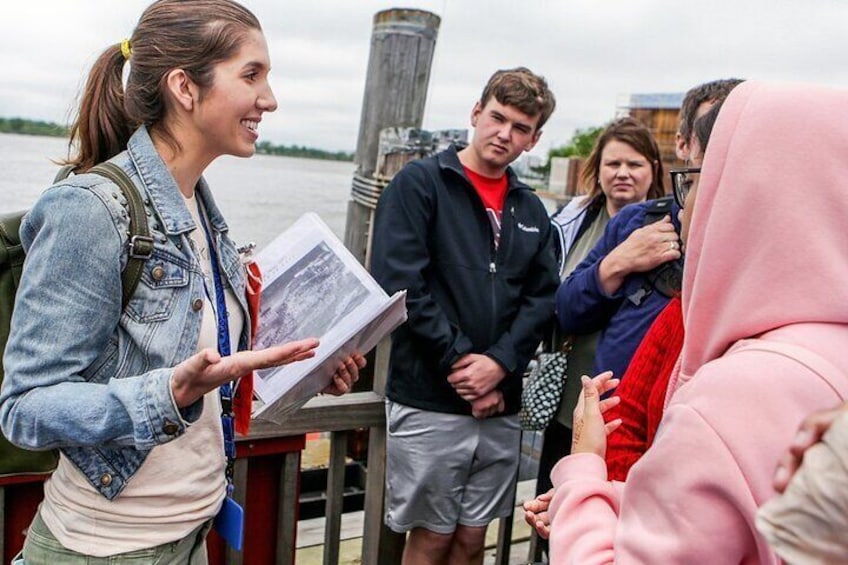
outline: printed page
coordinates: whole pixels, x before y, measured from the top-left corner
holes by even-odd
[[[273,369],[256,372],[255,391],[262,403],[253,415],[275,420],[297,408],[330,383],[338,363],[349,354],[357,350],[364,354],[406,319],[405,293],[398,293],[391,299],[316,214],[307,213],[257,255],[256,260],[263,275],[259,322],[254,348],[261,349],[272,345],[315,336],[321,341],[314,358]]]

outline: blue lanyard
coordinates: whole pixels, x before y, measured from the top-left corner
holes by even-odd
[[[212,272],[215,289],[217,321],[217,342],[219,355],[229,356],[231,352],[229,329],[229,321],[223,285],[220,273],[216,249],[203,210],[199,207],[198,211],[209,249],[212,266]],[[232,388],[231,383],[225,383],[220,386],[220,394],[222,410],[221,416],[224,442],[224,449],[227,459],[227,463],[225,472],[228,494],[232,494],[233,490],[234,462],[236,455],[234,435],[234,422],[232,410]]]

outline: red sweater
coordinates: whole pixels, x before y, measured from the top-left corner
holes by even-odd
[[[609,411],[604,417],[608,422],[616,418],[622,418],[622,425],[609,436],[606,457],[609,480],[624,481],[630,468],[651,445],[662,417],[667,387],[672,370],[681,352],[684,334],[680,298],[673,298],[655,319],[636,351],[616,391],[621,400],[620,404]]]

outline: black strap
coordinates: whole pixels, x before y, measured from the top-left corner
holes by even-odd
[[[680,295],[682,284],[682,258],[672,261],[668,261],[645,273],[643,284],[627,297],[635,305],[639,306],[654,289],[664,296],[670,298]],[[643,226],[659,221],[672,212],[673,196],[666,196],[650,201],[646,208],[643,222]]]
[[[105,162],[92,167],[88,172],[100,175],[110,180],[117,185],[126,198],[129,217],[128,252],[127,264],[122,274],[122,310],[126,307],[134,293],[140,280],[145,261],[153,254],[154,241],[150,234],[147,218],[141,197],[135,185],[120,167],[110,162]],[[73,170],[72,165],[66,165],[58,172],[54,182],[59,182],[68,176]]]
[[[645,226],[658,221],[672,212],[673,196],[665,196],[650,201],[645,211],[645,216],[643,222],[643,226]]]

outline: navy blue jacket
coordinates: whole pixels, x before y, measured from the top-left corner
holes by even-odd
[[[391,400],[430,411],[470,415],[472,406],[458,395],[447,381],[453,363],[465,353],[483,353],[497,361],[508,374],[497,387],[504,393],[507,415],[518,412],[520,405],[521,378],[542,337],[543,326],[550,319],[559,278],[554,253],[554,236],[546,209],[538,197],[509,170],[509,182],[503,210],[500,243],[496,250],[493,240],[493,232],[482,201],[465,174],[454,147],[435,156],[411,162],[397,174],[381,196],[375,214],[371,273],[388,293],[407,289],[408,321],[394,332],[386,395]]]
[[[642,273],[632,273],[626,277],[621,287],[611,296],[605,295],[600,286],[598,271],[602,259],[637,229],[643,226],[647,209],[651,202],[628,205],[610,220],[603,235],[586,257],[561,285],[557,292],[556,307],[560,327],[566,335],[589,333],[602,330],[596,351],[594,368],[595,374],[611,369],[617,378],[623,375],[636,349],[655,318],[668,302],[669,298],[652,289],[637,305],[630,297],[642,287],[650,287]],[[679,234],[677,215],[679,208],[675,205],[672,210],[672,220]]]

